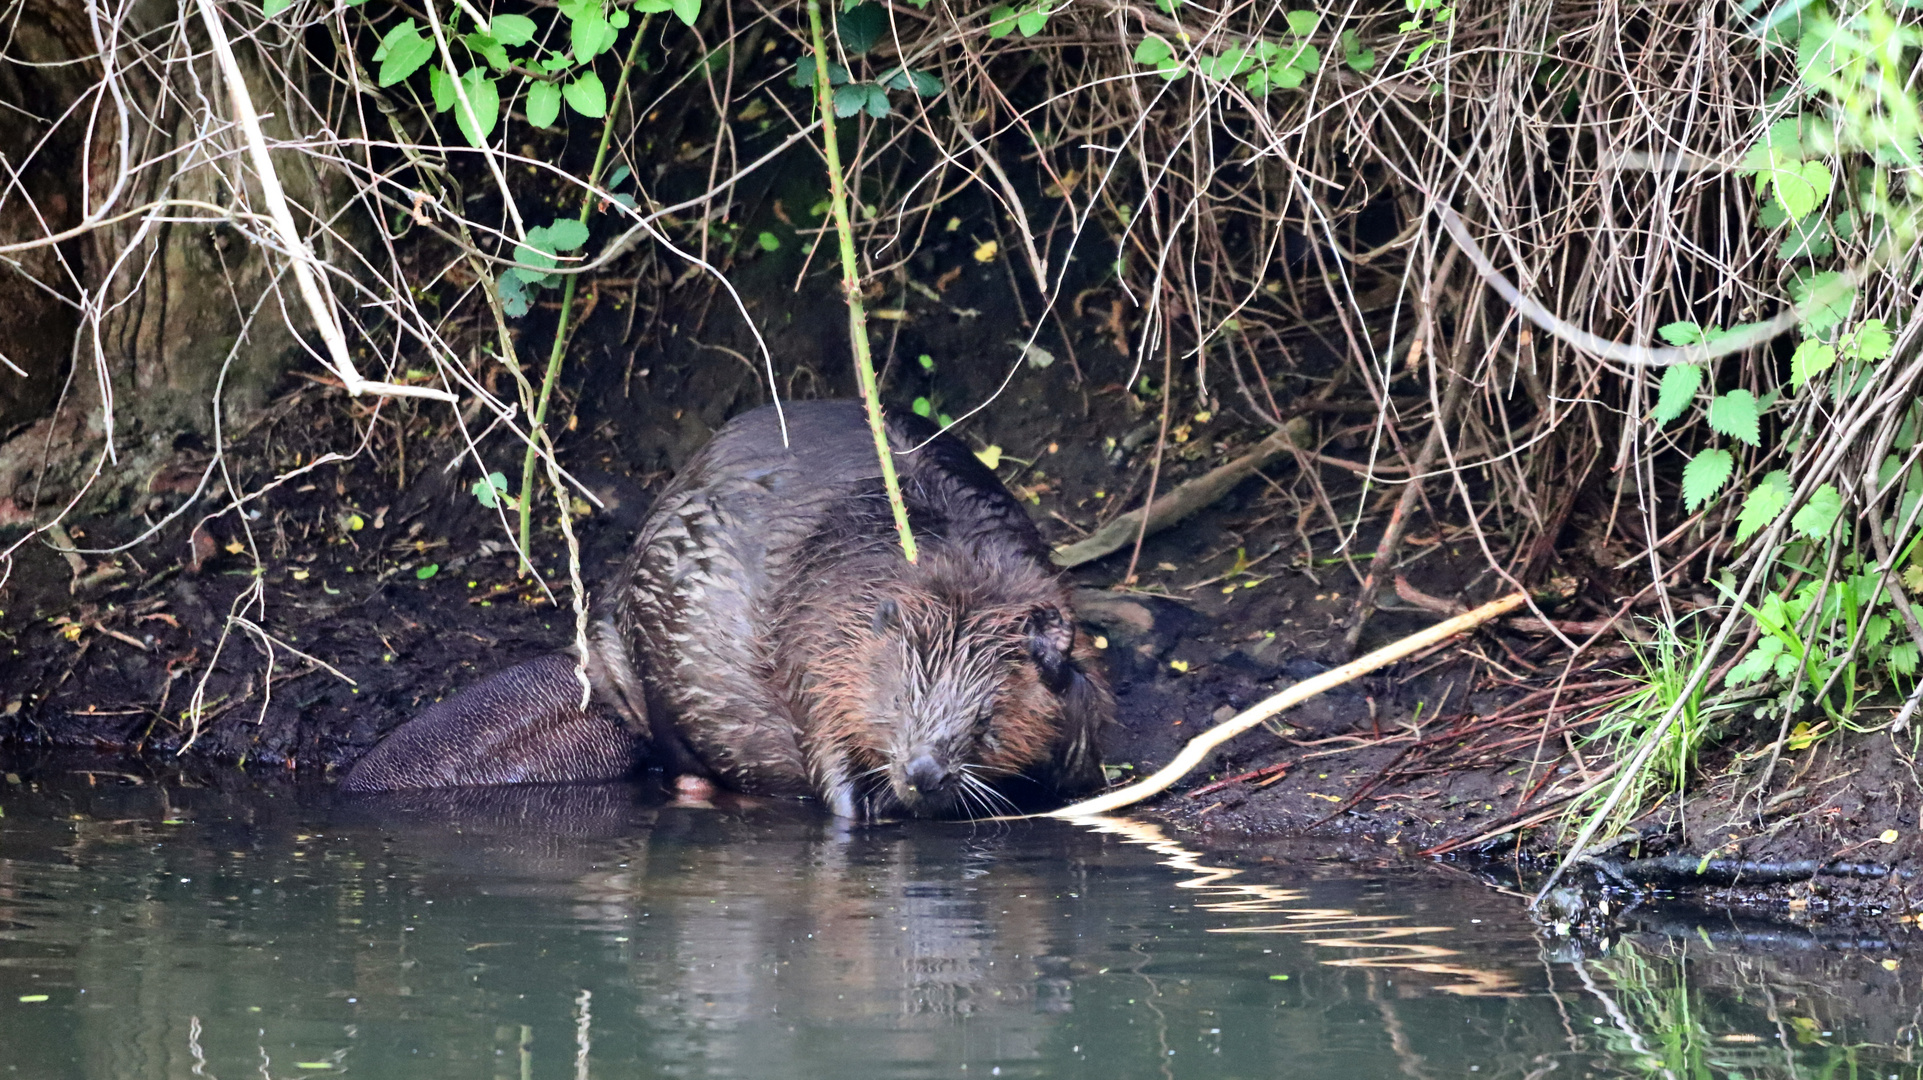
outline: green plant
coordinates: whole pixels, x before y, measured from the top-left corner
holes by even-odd
[[[1622,780],[1628,788],[1601,824],[1603,833],[1614,833],[1645,813],[1658,793],[1682,792],[1702,748],[1712,735],[1712,718],[1721,710],[1707,701],[1705,689],[1699,682],[1691,686],[1691,669],[1704,644],[1700,637],[1685,639],[1668,624],[1649,624],[1654,640],[1632,647],[1641,672],[1634,675],[1640,685],[1608,706],[1584,743],[1605,750],[1615,761],[1633,761],[1647,745],[1651,751],[1641,756],[1642,764]],[[1566,821],[1597,813],[1603,796],[1600,788],[1572,803]],[[1681,707],[1678,720],[1666,726],[1659,721],[1675,707]]]
[[[882,417],[877,376],[872,361],[865,306],[860,292],[860,275],[849,212],[849,197],[836,134],[837,94],[831,80],[819,0],[806,0],[815,72],[811,84],[823,129],[823,151],[830,184],[830,203],[838,244],[844,296],[849,312],[850,338],[858,382],[875,445],[885,491],[890,504],[904,557],[911,563],[918,561],[917,547],[908,519]]]
[[[845,119],[863,112],[878,120],[891,114],[889,91],[911,91],[920,96],[932,96],[941,93],[943,83],[933,75],[898,64],[883,71],[870,80],[858,80],[841,64],[829,61],[825,65],[833,116]],[[836,20],[836,37],[844,53],[852,59],[868,53],[883,39],[887,26],[885,9],[873,1],[852,4]],[[791,85],[812,91],[816,86],[818,62],[814,55],[805,55],[796,62],[796,70],[789,80]]]

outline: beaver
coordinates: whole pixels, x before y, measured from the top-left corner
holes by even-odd
[[[1008,491],[965,445],[915,416],[889,416],[885,422],[920,559],[903,558],[861,403],[823,400],[786,406],[786,436],[773,406],[731,420],[684,468],[652,507],[612,588],[599,597],[585,668],[593,693],[584,695],[574,656],[555,654],[502,672],[405,722],[356,764],[341,784],[347,790],[613,779],[643,765],[707,779],[744,794],[817,799],[836,816],[858,818],[985,816],[1032,796],[1068,798],[1103,782],[1095,735],[1113,715],[1113,700],[1036,527]]]

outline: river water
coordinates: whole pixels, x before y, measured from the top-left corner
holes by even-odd
[[[6,774],[0,806],[0,1073],[31,1078],[489,1078],[815,1077],[1288,1078],[1909,1077],[1923,962],[1866,933],[1743,932],[1726,920],[1678,921],[1579,946],[1531,926],[1518,899],[1449,868],[1391,861],[1373,867],[1273,854],[1228,862],[1139,822],[843,826],[790,805],[674,806],[631,786],[504,789],[419,798],[338,799],[324,786],[206,782],[45,766]]]

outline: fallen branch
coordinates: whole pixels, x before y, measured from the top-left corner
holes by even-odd
[[[1193,770],[1214,748],[1301,702],[1515,610],[1527,601],[1526,593],[1517,592],[1494,600],[1462,615],[1449,619],[1282,691],[1192,739],[1170,763],[1144,780],[1042,815],[1057,818],[1083,818],[1134,804],[1169,788]]]
[[[1139,508],[1114,518],[1084,539],[1056,549],[1051,560],[1059,567],[1074,567],[1103,557],[1133,542],[1139,536],[1157,533],[1218,500],[1243,480],[1282,456],[1294,451],[1296,442],[1285,428],[1269,436],[1248,453],[1201,476],[1185,482],[1152,503],[1145,510]],[[1148,519],[1146,529],[1141,525],[1145,511]],[[1306,423],[1301,428],[1306,434]]]

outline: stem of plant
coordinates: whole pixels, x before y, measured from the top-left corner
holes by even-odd
[[[552,442],[547,437],[543,426],[571,330],[569,323],[579,275],[569,273],[565,278],[557,325],[541,388],[531,416],[519,498],[519,541],[524,560],[521,571],[534,574],[531,553],[531,515],[535,464],[540,443],[546,442],[552,453]],[[637,26],[608,105],[599,142],[577,219],[585,225],[597,198],[593,190],[605,165],[615,120],[625,95],[625,85],[635,64],[649,19],[645,15]],[[557,490],[556,495],[563,514],[567,513],[568,500],[565,492]]]
[[[806,0],[816,67],[814,83],[822,119],[825,160],[830,182],[830,201],[838,240],[844,292],[848,307],[851,343],[859,385],[904,556],[911,563],[917,562],[917,553],[885,429],[879,398],[878,381],[872,359],[865,308],[860,293],[860,278],[849,213],[849,200],[838,148],[833,97],[819,0]]]

